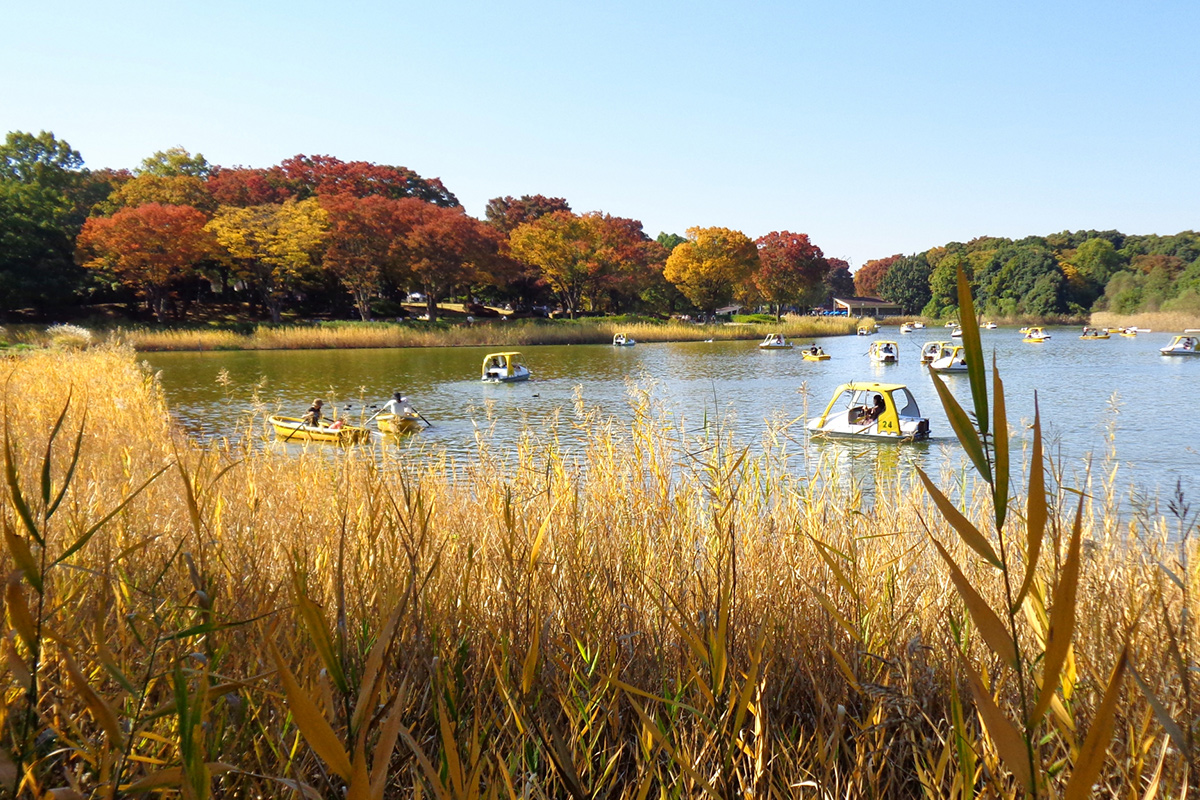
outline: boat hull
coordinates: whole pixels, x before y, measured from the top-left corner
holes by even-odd
[[[823,354],[814,355],[810,353],[805,353],[803,356],[804,360],[809,361],[821,361],[828,360],[832,357],[830,355],[822,353]]]
[[[414,433],[420,430],[421,426],[419,418],[415,415],[404,415],[382,414],[376,420],[380,431],[387,434],[400,435]]]
[[[342,444],[351,444],[367,441],[371,433],[365,428],[353,426],[345,426],[336,429],[329,426],[313,426],[304,424],[303,419],[277,416],[271,416],[269,420],[277,438],[283,441],[303,442],[307,441]]]

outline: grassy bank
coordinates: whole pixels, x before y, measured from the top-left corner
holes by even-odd
[[[159,387],[128,349],[106,346],[78,352],[40,351],[0,361],[11,477],[0,491],[6,576],[0,778],[11,789],[22,763],[30,797],[54,787],[103,798],[109,786],[179,790],[183,796],[410,797],[1012,797],[1021,794],[978,716],[963,670],[1005,675],[971,627],[926,526],[960,565],[977,563],[919,488],[882,465],[874,506],[864,507],[856,490],[817,489],[786,428],[750,450],[709,431],[686,432],[645,394],[631,393],[636,422],[621,427],[585,411],[562,422],[588,431],[587,447],[575,456],[559,450],[554,429],[530,431],[516,450],[495,450],[481,437],[478,457],[463,465],[393,450],[201,449],[173,429]],[[1195,626],[1180,620],[1185,602],[1196,615],[1197,539],[1168,514],[1118,519],[1116,502],[1098,482],[1082,518],[1085,553],[1065,686],[1039,731],[1040,792],[1057,794],[1081,766],[1124,635],[1131,637],[1138,677],[1182,727],[1169,733],[1131,680],[1114,701],[1114,739],[1096,773],[1102,797],[1179,796],[1200,704],[1179,677],[1197,665]],[[1052,483],[1050,523],[1034,597],[1058,586],[1076,497]],[[966,576],[993,605],[1005,592],[995,571],[971,566]],[[1014,702],[1017,684],[997,676],[986,691],[1004,704]],[[987,506],[969,482],[960,507],[979,521]],[[956,460],[946,464],[943,487],[963,479]],[[48,439],[64,406],[67,410],[43,472]]]
[[[1109,312],[1096,312],[1091,315],[1091,325],[1098,327],[1136,327],[1149,329],[1155,332],[1172,333],[1180,333],[1187,328],[1200,329],[1200,316],[1181,312],[1160,312],[1147,312],[1130,315],[1122,315]]]
[[[680,322],[613,321],[604,319],[560,320],[529,320],[477,322],[473,325],[423,322],[321,323],[306,325],[261,325],[248,332],[220,329],[118,328],[111,331],[92,331],[93,340],[110,339],[144,351],[254,350],[469,346],[514,347],[534,345],[611,343],[613,335],[621,331],[641,342],[762,339],[766,334],[781,331],[789,338],[804,339],[820,336],[853,334],[859,321],[845,318],[803,318],[786,319],[781,323],[698,325]],[[53,338],[42,328],[12,326],[6,336],[6,341],[45,345]]]

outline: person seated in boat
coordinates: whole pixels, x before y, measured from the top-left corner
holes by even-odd
[[[407,399],[401,392],[396,391],[393,396],[383,407],[380,413],[398,416],[405,416],[412,412],[412,408]]]
[[[875,394],[873,398],[873,403],[872,407],[866,409],[863,416],[860,421],[860,424],[868,424],[878,419],[886,407],[882,395]]]
[[[322,419],[322,414],[323,400],[318,398],[314,400],[312,405],[306,412],[302,419],[303,424],[310,426],[319,426]]]

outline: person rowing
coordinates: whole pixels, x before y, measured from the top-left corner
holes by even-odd
[[[415,412],[406,397],[399,391],[396,391],[393,396],[382,408],[380,413],[385,414],[391,414],[400,417],[410,416]]]
[[[324,404],[323,400],[318,398],[314,400],[312,406],[307,410],[302,418],[303,424],[308,426],[319,427],[322,420],[322,408]]]

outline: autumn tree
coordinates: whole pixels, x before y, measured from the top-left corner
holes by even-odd
[[[233,263],[236,273],[256,290],[275,324],[280,322],[284,302],[293,295],[312,269],[326,238],[328,215],[315,198],[301,201],[290,200],[278,205],[262,205],[243,208],[221,207],[207,226]]]
[[[93,217],[86,222],[77,240],[79,256],[84,267],[108,273],[122,284],[144,295],[159,322],[164,321],[171,287],[190,276],[198,264],[214,255],[215,241],[205,228],[206,216],[198,210],[187,206],[147,203],[134,208],[124,208],[110,217]]]
[[[901,254],[896,254],[885,258],[868,261],[854,273],[855,295],[862,297],[872,297],[877,296],[880,283],[892,264],[901,258]]]
[[[400,202],[377,196],[359,198],[348,195],[322,197],[321,202],[328,215],[329,225],[328,243],[323,258],[323,266],[334,274],[350,292],[362,320],[371,320],[370,299],[379,291],[382,277],[397,260],[399,242],[407,227],[397,207]]]
[[[538,269],[542,278],[571,317],[575,319],[585,300],[594,302],[599,292],[621,267],[630,261],[642,258],[642,253],[637,250],[639,244],[632,232],[634,225],[640,233],[640,223],[613,217],[596,212],[580,216],[560,210],[519,226],[509,234],[509,248],[514,257]],[[649,240],[642,234],[642,241]]]
[[[565,199],[547,197],[540,195],[525,195],[518,199],[509,196],[494,198],[488,201],[485,210],[485,218],[488,223],[499,230],[507,236],[517,227],[556,212],[570,212],[571,208]]]
[[[403,277],[419,285],[426,298],[428,320],[437,320],[437,303],[456,286],[468,285],[487,271],[490,261],[496,257],[499,236],[486,224],[468,215],[459,207],[442,207],[412,198],[396,201],[397,217],[401,233],[391,250]]]
[[[244,207],[271,204],[279,204],[296,195],[296,191],[289,183],[282,170],[278,166],[265,169],[236,167],[228,168],[216,167],[205,182],[205,187],[219,205]]]
[[[156,203],[162,205],[187,205],[209,214],[216,210],[217,204],[201,179],[192,175],[163,175],[151,173],[141,173],[117,187],[101,206],[112,211],[125,207],[134,207],[148,203]]]
[[[854,295],[854,280],[847,261],[837,258],[827,257],[828,269],[823,279],[824,290],[823,295],[819,302],[822,304],[828,302],[833,297],[850,297]]]
[[[756,244],[740,231],[717,227],[704,228],[694,227],[687,230],[687,241],[675,247],[668,258],[664,270],[665,277],[679,288],[694,305],[711,313],[718,307],[729,302],[737,288],[748,280],[759,267],[760,262]]]
[[[198,153],[193,155],[183,147],[177,146],[163,151],[157,151],[142,161],[138,174],[165,177],[187,176],[203,180],[209,176],[211,167],[203,155]]]
[[[777,320],[781,319],[782,305],[792,303],[808,305],[818,302],[823,286],[823,279],[828,271],[828,264],[820,248],[811,243],[808,235],[784,231],[769,233],[756,240],[760,264],[752,278],[760,296],[773,307]]]
[[[359,197],[376,195],[393,199],[415,198],[440,207],[459,207],[458,199],[436,178],[426,179],[408,168],[357,161],[345,162],[331,156],[314,156],[298,155],[281,162],[279,168],[286,181],[293,189],[297,197],[306,198],[315,195],[331,195],[346,194]]]

